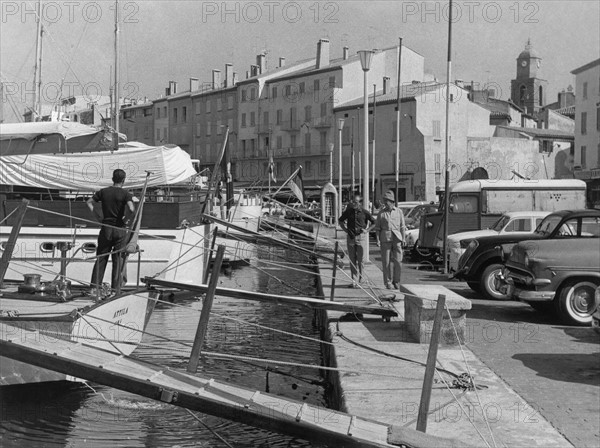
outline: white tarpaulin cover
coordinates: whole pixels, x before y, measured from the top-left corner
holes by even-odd
[[[95,134],[101,132],[99,129],[78,123],[72,122],[34,122],[32,123],[3,123],[0,127],[0,140],[21,139],[32,140],[42,135],[60,134],[66,140],[82,136]]]
[[[148,186],[168,185],[186,181],[196,173],[189,155],[179,147],[152,147],[137,143],[122,145],[117,152],[106,151],[89,153],[61,154],[43,154],[12,156],[0,156],[0,184],[64,190],[94,191],[112,184],[112,172],[118,168],[122,169],[128,174],[125,182],[126,188],[142,188],[146,177],[146,171],[151,171]]]

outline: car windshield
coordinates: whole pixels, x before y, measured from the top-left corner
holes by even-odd
[[[508,216],[503,216],[489,229],[499,232],[503,229],[510,219]]]
[[[536,234],[547,235],[551,234],[561,221],[561,216],[555,215],[549,215],[541,222],[535,231]]]

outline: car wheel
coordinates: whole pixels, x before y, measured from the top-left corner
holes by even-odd
[[[479,282],[475,281],[467,281],[468,286],[474,291],[476,292],[480,292],[481,290]]]
[[[561,319],[566,323],[574,325],[587,326],[591,324],[593,314],[596,308],[594,297],[594,292],[597,284],[592,281],[586,280],[575,280],[566,283],[560,290],[558,295],[555,299],[556,303],[556,309]]]
[[[507,300],[510,298],[505,294],[503,294],[495,288],[495,278],[497,274],[500,274],[503,268],[503,265],[498,263],[492,263],[484,269],[480,279],[480,289],[485,298],[489,300]]]

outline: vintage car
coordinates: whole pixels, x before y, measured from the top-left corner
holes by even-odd
[[[552,304],[555,311],[565,323],[577,325],[591,325],[592,315],[598,307],[594,297],[595,291],[600,284],[600,210],[598,216],[583,216],[556,223],[559,228],[569,227],[553,239],[540,239],[520,242],[513,247],[502,272],[497,276],[496,285],[499,290],[512,297],[531,304],[535,308],[543,307]]]
[[[596,310],[592,316],[592,326],[597,333],[600,334],[600,286],[598,286],[595,291],[595,296]]]
[[[508,233],[512,235],[521,234],[531,234],[541,222],[550,212],[548,211],[519,211],[517,212],[508,212],[504,214],[488,229],[458,233],[448,236],[447,241],[447,250],[449,262],[449,272],[456,272],[458,269],[458,261],[472,240],[485,236],[490,236]]]
[[[566,239],[573,241],[583,237],[577,233],[580,228],[578,223],[585,219],[593,221],[600,218],[600,210],[578,210],[574,211],[564,210],[549,214],[536,229],[534,233],[528,234],[507,234],[477,238],[472,241],[463,255],[459,258],[458,271],[454,274],[454,278],[466,281],[473,290],[479,291],[487,298],[493,300],[509,300],[508,295],[497,289],[495,280],[497,275],[501,273],[504,262],[514,245],[519,242],[528,240],[557,239]]]

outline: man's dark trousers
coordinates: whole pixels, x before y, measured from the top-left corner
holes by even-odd
[[[95,263],[92,276],[92,287],[102,283],[108,261],[108,255],[103,255],[113,252],[111,256],[112,262],[112,266],[111,285],[112,289],[116,289],[119,284],[121,275],[120,270],[122,270],[125,262],[125,255],[123,250],[127,242],[127,232],[126,228],[116,228],[103,225],[99,233],[97,251],[96,253],[98,257]]]

